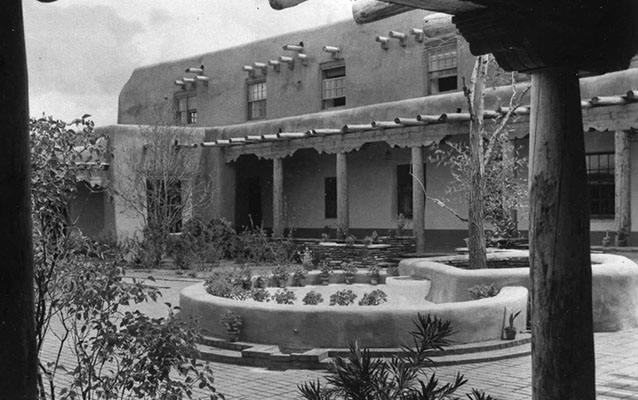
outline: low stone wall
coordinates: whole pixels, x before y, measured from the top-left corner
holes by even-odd
[[[364,245],[359,243],[349,246],[344,243],[336,242],[326,242],[311,240],[296,239],[295,243],[301,253],[306,247],[315,255],[324,260],[336,268],[343,262],[351,263],[360,268],[365,268],[377,263],[384,267],[397,266],[404,254],[414,253],[415,249],[415,241],[414,237],[397,237],[393,238],[385,237],[381,237],[378,241],[369,246]]]
[[[592,254],[592,293],[594,330],[598,332],[615,331],[629,328],[638,327],[638,265],[625,257],[606,254]],[[474,286],[494,284],[498,287],[521,286],[530,289],[529,268],[519,268],[520,263],[528,260],[528,251],[501,251],[500,256],[504,259],[518,259],[514,264],[514,268],[471,270],[456,268],[441,263],[442,258],[430,259],[411,259],[402,261],[399,266],[400,274],[431,280],[431,289],[426,299],[438,303],[457,301],[465,301],[470,299],[469,289]]]
[[[410,342],[409,331],[414,329],[413,321],[419,313],[432,315],[450,321],[455,333],[451,338],[457,343],[471,343],[501,338],[505,309],[522,310],[522,314],[516,321],[517,329],[522,330],[526,319],[527,289],[520,287],[506,287],[495,297],[472,301],[414,306],[388,307],[375,306],[361,307],[335,306],[318,308],[314,306],[247,302],[208,295],[202,283],[184,289],[180,296],[181,315],[196,318],[207,335],[226,337],[226,330],[218,321],[225,310],[233,310],[243,318],[240,340],[257,343],[274,345],[300,351],[316,348],[347,347],[349,342],[356,340],[361,346],[379,348],[395,348]]]

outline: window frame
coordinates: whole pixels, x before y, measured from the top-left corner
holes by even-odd
[[[323,63],[320,65],[321,83],[320,87],[321,95],[321,110],[332,110],[334,109],[345,108],[347,103],[347,71],[345,61],[340,60]],[[327,97],[325,93],[331,91],[338,93],[340,91],[342,92],[342,96],[333,96]],[[326,88],[326,83],[336,83],[342,82],[342,86],[334,85],[336,87]],[[326,76],[334,73],[340,74],[335,76]],[[340,70],[343,70],[342,75]]]
[[[246,93],[247,115],[247,120],[251,121],[256,120],[262,120],[267,118],[267,83],[265,77],[255,78],[246,80]],[[263,85],[263,98],[251,100],[251,88],[257,85]],[[263,113],[258,116],[254,116],[252,106],[257,105],[261,106],[263,103]]]
[[[447,43],[439,46],[428,48],[426,57],[427,69],[428,94],[432,94],[447,93],[455,91],[459,89],[458,80],[458,41],[454,39],[454,43]],[[439,90],[440,79],[451,78],[455,78],[456,83],[454,88],[446,90]],[[442,62],[447,63],[449,59],[450,65],[438,66],[435,67],[433,64]],[[446,54],[454,54],[450,57],[445,57]],[[433,57],[439,57],[442,59],[433,59]],[[450,50],[454,47],[454,51]]]
[[[179,93],[175,95],[175,99],[176,121],[183,125],[191,125],[197,123],[197,93],[193,91],[185,92]],[[186,106],[185,109],[182,109],[182,101],[184,101]],[[191,103],[194,99],[194,108]]]
[[[615,152],[611,151],[603,151],[601,152],[586,153],[586,168],[588,191],[590,214],[590,219],[615,219]],[[600,156],[606,156],[606,167],[601,167]],[[596,163],[593,162],[593,157],[596,157]],[[597,174],[596,178],[592,177]]]

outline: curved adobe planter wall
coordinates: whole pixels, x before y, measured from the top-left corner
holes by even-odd
[[[615,331],[638,326],[638,265],[625,257],[606,254],[592,254],[592,293],[594,330],[598,332]],[[529,289],[529,268],[507,268],[476,270],[461,269],[425,259],[402,260],[399,266],[400,274],[431,280],[431,289],[426,300],[438,303],[454,301],[464,301],[469,299],[468,289],[476,285],[495,283],[497,287],[510,286],[523,286]],[[508,251],[500,253],[503,257],[528,257],[528,251]]]
[[[233,310],[244,318],[240,340],[257,343],[279,345],[292,349],[346,347],[350,341],[357,340],[362,346],[382,348],[387,347],[398,347],[411,338],[407,332],[414,329],[413,320],[419,312],[425,314],[430,313],[450,322],[456,332],[452,339],[461,344],[501,338],[503,323],[504,309],[522,310],[522,314],[516,321],[519,329],[523,328],[526,319],[527,289],[520,287],[506,287],[496,297],[474,301],[413,306],[402,305],[397,307],[369,306],[365,307],[345,306],[322,307],[303,305],[284,305],[233,300],[209,295],[202,284],[186,287],[180,294],[181,315],[196,317],[207,334],[226,338],[225,328],[218,322],[221,315],[225,310]],[[398,286],[402,282],[392,282]]]

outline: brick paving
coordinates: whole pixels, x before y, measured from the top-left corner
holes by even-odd
[[[282,399],[286,400],[301,399],[296,385],[306,381],[320,379],[325,375],[325,371],[294,370],[278,371],[259,368],[216,363],[211,363],[215,376],[215,387],[230,400]],[[638,399],[638,328],[619,332],[595,334],[597,400]],[[436,374],[442,382],[452,381],[457,372],[461,373],[469,380],[460,394],[469,393],[473,387],[483,390],[498,400],[524,400],[531,399],[531,356],[477,364],[470,364],[436,368]],[[165,301],[177,306],[180,290],[193,282],[157,280],[157,284],[162,287],[163,297],[157,304],[146,304],[139,308],[143,311],[154,316],[166,315]],[[44,362],[52,360],[55,356],[56,346],[45,346],[42,356]],[[70,376],[59,373],[55,377],[59,386],[70,382]],[[74,365],[69,351],[62,351],[63,364]],[[201,398],[206,398],[204,393],[199,392]]]

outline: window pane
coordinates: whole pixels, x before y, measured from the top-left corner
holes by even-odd
[[[429,71],[431,72],[455,68],[457,67],[457,47],[456,43],[447,45],[430,49],[428,50],[429,58]]]
[[[614,153],[599,153],[597,154],[590,154],[586,155],[587,174],[588,181],[591,216],[595,218],[613,218],[615,213],[615,184]]]

